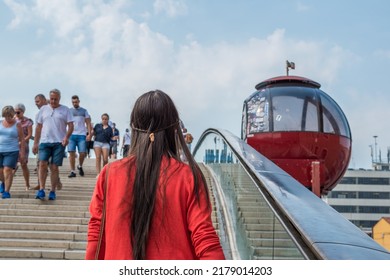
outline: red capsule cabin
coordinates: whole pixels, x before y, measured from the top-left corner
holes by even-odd
[[[307,78],[296,76],[281,76],[266,80],[256,85],[256,91],[244,101],[242,121],[242,138],[251,146],[268,158],[317,195],[323,195],[335,187],[347,169],[351,154],[352,139],[348,122],[342,110],[332,98],[320,89],[320,84]]]

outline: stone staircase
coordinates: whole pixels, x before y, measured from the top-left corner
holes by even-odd
[[[11,199],[0,199],[0,259],[55,259],[84,260],[87,236],[87,227],[89,219],[89,203],[96,182],[95,159],[86,159],[84,165],[85,177],[68,178],[69,170],[68,159],[64,159],[64,165],[60,169],[60,175],[63,186],[62,190],[57,191],[57,200],[53,201],[35,199],[35,190],[26,191],[21,169],[20,167],[16,173],[11,191]],[[252,259],[298,259],[302,258],[286,232],[274,216],[257,190],[252,187],[253,183],[243,172],[237,172],[230,166],[221,166],[224,174],[229,174],[228,178],[234,189],[235,196],[237,200],[237,218],[236,225],[241,224],[248,241],[247,245]],[[201,168],[209,185],[213,210],[212,219],[217,232],[220,232],[211,176],[201,163]],[[35,171],[35,159],[30,159],[29,165],[31,186],[35,187],[37,180],[37,175]],[[222,242],[226,242],[225,237],[220,237]],[[229,171],[223,170],[228,167]]]
[[[68,159],[64,159],[63,165],[60,169],[60,176],[63,186],[62,190],[56,192],[58,198],[54,201],[47,200],[48,190],[46,194],[46,199],[42,201],[35,198],[35,190],[26,191],[21,168],[17,170],[11,190],[11,199],[0,199],[0,259],[55,259],[84,260],[87,236],[87,227],[89,219],[89,205],[96,180],[95,159],[86,159],[83,166],[85,177],[78,176],[74,178],[68,178],[70,170]],[[36,159],[29,159],[30,180],[31,188],[37,185]],[[213,196],[211,196],[213,211],[212,219],[218,233],[218,225]],[[51,183],[48,176],[46,187],[47,191]]]
[[[17,170],[11,190],[11,199],[0,199],[0,259],[68,259],[77,260],[84,259],[86,244],[87,225],[89,220],[89,204],[96,180],[95,159],[86,159],[84,166],[85,177],[83,177],[67,178],[70,170],[68,159],[64,159],[64,164],[60,169],[60,176],[63,186],[62,190],[57,191],[57,200],[53,201],[35,199],[35,190],[26,191],[21,168]],[[29,159],[30,181],[31,187],[35,187],[37,183],[36,162],[35,158]],[[46,187],[50,189],[50,181],[48,177]]]

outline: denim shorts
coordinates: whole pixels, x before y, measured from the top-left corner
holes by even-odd
[[[86,136],[84,135],[71,135],[68,146],[68,152],[76,152],[76,146],[79,153],[85,153],[86,151]]]
[[[15,151],[11,152],[0,152],[0,168],[2,168],[5,166],[10,168],[15,169],[17,164],[19,155],[19,151]]]
[[[110,149],[110,145],[109,143],[105,143],[96,141],[94,141],[94,146],[93,146],[94,148],[97,147],[104,149]]]
[[[116,140],[115,142],[111,142],[110,144],[111,152],[112,154],[116,154],[118,153],[117,146],[118,146]]]
[[[65,147],[59,142],[55,143],[43,143],[39,144],[39,148],[38,153],[39,161],[45,161],[49,162],[49,159],[51,158],[50,162],[56,165],[57,166],[62,166],[64,155],[65,157]]]

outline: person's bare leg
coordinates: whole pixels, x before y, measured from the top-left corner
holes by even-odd
[[[95,147],[94,150],[96,158],[96,170],[97,174],[99,174],[101,169],[101,163],[102,149],[99,147]]]
[[[75,171],[75,153],[73,150],[72,152],[68,151],[69,156],[69,160],[70,166],[71,171]]]
[[[55,192],[59,181],[59,169],[57,165],[53,164],[51,164],[50,167],[51,175],[50,173],[51,184],[52,186],[51,191]]]
[[[12,185],[13,179],[13,169],[9,167],[5,166],[4,166],[3,170],[4,174],[4,181],[5,191],[8,192],[9,192]]]
[[[84,152],[80,152],[79,155],[79,166],[82,166],[84,162],[85,156],[86,158],[86,153]]]
[[[39,174],[40,190],[44,190],[45,188],[47,176],[48,170],[48,162],[46,161],[40,161],[39,164]]]
[[[40,163],[39,165],[39,159],[37,154],[36,165],[37,181],[37,186],[33,188],[35,189],[33,190],[38,190],[40,189],[39,174],[39,167]]]
[[[26,190],[29,190],[30,188],[30,173],[28,168],[27,163],[21,163],[21,166],[25,182],[26,188]]]
[[[104,149],[103,147],[102,151],[103,157],[103,166],[104,166],[108,163],[109,153],[109,149]]]
[[[5,180],[4,175],[4,168],[0,168],[0,181],[4,183]]]

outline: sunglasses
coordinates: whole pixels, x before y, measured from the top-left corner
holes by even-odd
[[[20,114],[22,113],[19,111],[14,112],[19,115]]]

